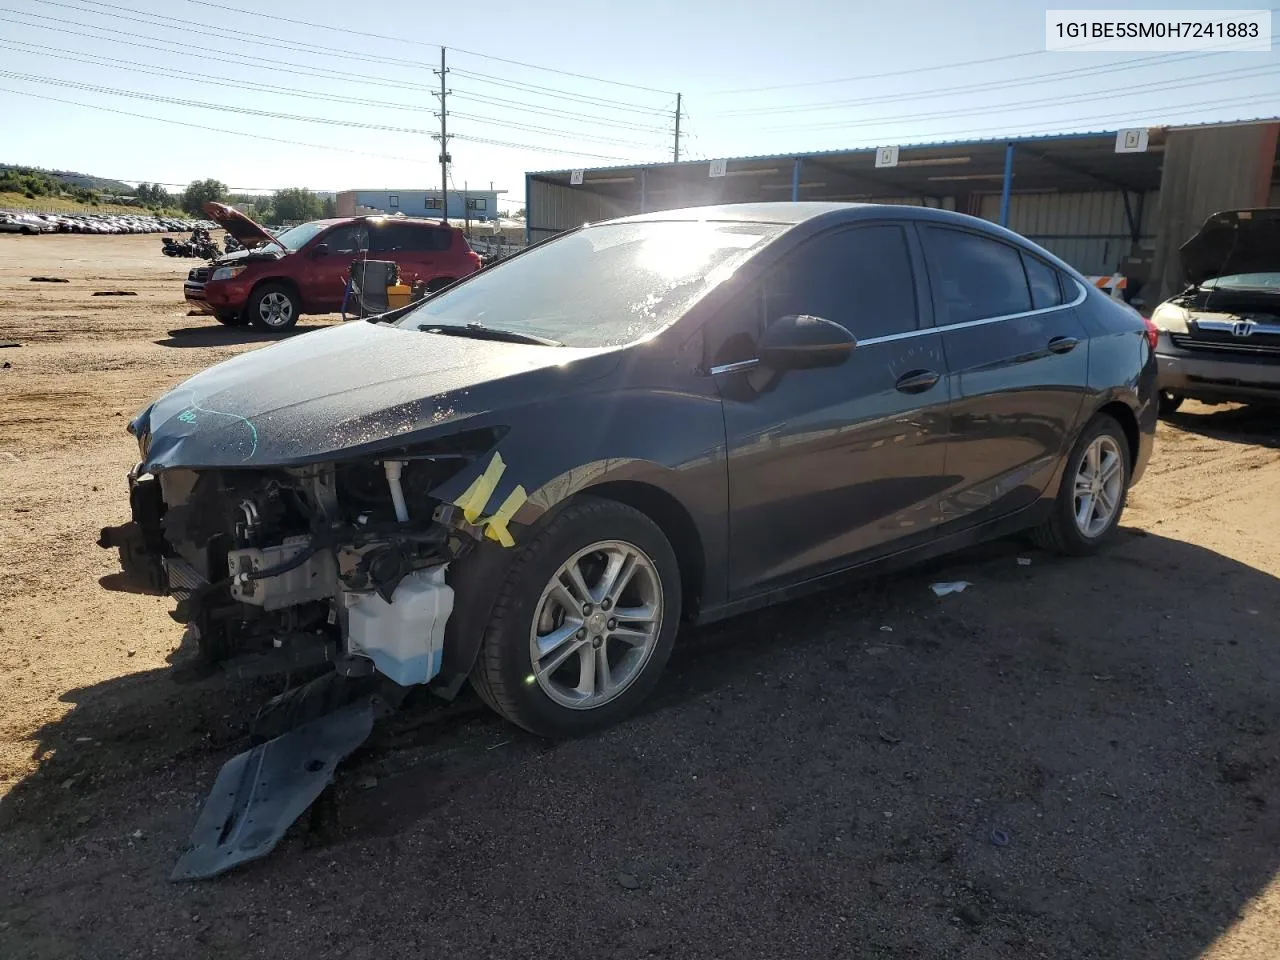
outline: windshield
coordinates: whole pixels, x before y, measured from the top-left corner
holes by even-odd
[[[276,235],[275,242],[291,252],[300,249],[323,229],[325,225],[316,221],[295,226]]]
[[[1206,280],[1200,286],[1205,289],[1240,290],[1266,290],[1280,293],[1280,273],[1247,273],[1242,274],[1223,276]]]
[[[767,239],[784,231],[790,225],[732,222],[662,221],[608,224],[587,228],[551,241],[505,263],[501,263],[432,298],[397,322],[399,326],[414,329],[429,323],[450,326],[477,324],[487,328],[530,334],[577,347],[603,347],[633,342],[657,332],[672,322]]]

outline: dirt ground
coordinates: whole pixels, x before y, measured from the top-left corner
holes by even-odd
[[[1132,496],[1118,543],[1092,560],[1062,561],[1016,542],[999,542],[897,577],[810,598],[683,635],[667,675],[642,715],[595,737],[552,745],[520,734],[465,698],[449,708],[424,703],[395,720],[343,768],[337,785],[270,858],[212,882],[176,886],[166,881],[218,766],[243,747],[250,712],[274,687],[223,675],[180,686],[167,666],[181,633],[164,600],[120,590],[114,556],[94,545],[100,527],[127,519],[124,477],[137,452],[123,427],[143,403],[190,373],[267,339],[185,314],[180,279],[193,262],[162,258],[158,237],[0,236],[0,344],[0,412],[0,957],[672,957],[1274,958],[1280,955],[1280,424],[1250,409],[1188,406],[1174,423],[1161,424],[1155,459]],[[965,593],[936,599],[930,581],[971,580]],[[92,297],[96,290],[128,290],[136,297]],[[30,283],[39,275],[68,278],[69,284]]]

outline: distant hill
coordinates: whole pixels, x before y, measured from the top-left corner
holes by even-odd
[[[116,194],[130,193],[133,188],[129,185],[120,181],[72,171],[52,170],[22,165],[0,163],[0,173],[9,170],[35,170],[73,186]]]

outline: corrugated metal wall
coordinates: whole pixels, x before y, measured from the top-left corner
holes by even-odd
[[[562,230],[577,228],[586,222],[593,222],[640,213],[638,198],[633,204],[624,204],[601,196],[591,191],[589,187],[572,187],[530,179],[526,204],[531,239],[534,243]]]
[[[1226,210],[1263,206],[1269,201],[1279,128],[1276,124],[1255,124],[1230,127],[1170,131],[1167,137],[1162,176],[1161,204],[1152,277],[1156,288],[1146,300],[1152,304],[1173,295],[1183,286],[1179,247],[1196,232],[1210,214]]]
[[[1089,192],[1012,195],[1010,203],[1009,228],[1029,238],[1087,275],[1105,275],[1115,271],[1121,259],[1129,254],[1132,242],[1122,194],[1118,191],[1093,191]],[[1142,197],[1141,205],[1140,242],[1153,243],[1159,193],[1149,192]],[[980,204],[981,217],[995,222],[999,219],[1000,195],[985,195]],[[1134,215],[1139,216],[1138,196],[1130,194]]]

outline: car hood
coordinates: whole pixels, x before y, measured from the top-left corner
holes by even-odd
[[[1209,217],[1197,233],[1181,246],[1180,252],[1184,278],[1189,284],[1198,285],[1211,278],[1241,274],[1280,271],[1280,207],[1219,212]]]
[[[358,321],[311,333],[227,360],[190,378],[140,412],[128,428],[141,442],[144,472],[175,468],[292,466],[391,451],[458,430],[463,420],[531,405],[611,372],[618,364],[618,350],[531,346],[425,333],[388,325]]]
[[[233,207],[212,201],[202,204],[202,209],[207,216],[248,248],[256,247],[271,242],[274,238],[266,229]]]

